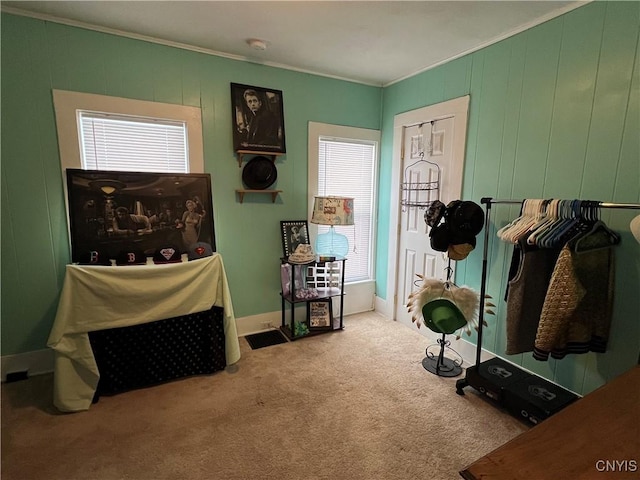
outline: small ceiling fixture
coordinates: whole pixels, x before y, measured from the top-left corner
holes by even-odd
[[[267,42],[263,40],[252,38],[246,40],[246,43],[252,48],[256,50],[260,50],[262,51],[267,49]]]

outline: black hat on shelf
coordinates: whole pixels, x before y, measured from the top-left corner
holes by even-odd
[[[182,261],[180,250],[174,245],[166,245],[155,250],[153,257],[154,264],[178,263]]]
[[[277,168],[272,160],[265,156],[256,156],[249,161],[244,167],[242,173],[242,180],[245,186],[250,189],[261,190],[269,188],[277,179]]]
[[[203,242],[198,242],[191,245],[188,250],[188,260],[190,261],[211,256],[213,255],[212,247],[209,243]]]
[[[139,265],[146,264],[147,260],[146,256],[143,251],[138,249],[132,248],[128,248],[120,251],[116,257],[116,265],[120,266],[133,265]]]
[[[111,266],[112,264],[108,254],[103,250],[87,250],[80,253],[78,257],[78,264],[83,265],[108,266]]]

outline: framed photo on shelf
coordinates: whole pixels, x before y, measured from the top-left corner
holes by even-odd
[[[283,102],[282,91],[247,85],[231,83],[231,91],[233,123],[233,138],[234,150],[282,153],[286,153]]]
[[[299,244],[309,244],[308,225],[307,220],[296,220],[292,221],[280,221],[281,228],[283,251],[284,257],[288,257],[293,253],[294,253]]]
[[[311,330],[332,330],[332,320],[333,316],[332,309],[332,301],[331,298],[307,302],[307,316],[309,328]]]

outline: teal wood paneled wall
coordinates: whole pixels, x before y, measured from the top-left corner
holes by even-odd
[[[394,114],[469,94],[471,98],[463,190],[465,199],[545,197],[578,198],[630,202],[640,202],[640,118],[638,42],[639,4],[635,2],[595,2],[489,47],[383,89],[246,63],[2,13],[2,174],[1,178],[2,326],[2,355],[43,349],[55,312],[69,252],[65,211],[51,91],[55,88],[202,107],[206,171],[212,174],[217,241],[226,265],[237,317],[278,310],[280,236],[277,231],[280,220],[307,217],[307,121],[314,121],[382,129],[378,224],[377,293],[384,299],[386,290],[389,219],[389,204]],[[640,349],[640,253],[627,227],[633,211],[604,211],[603,218],[624,237],[617,251],[616,303],[608,353],[541,363],[524,354],[509,359],[581,393],[587,393],[637,362]],[[233,193],[240,184],[240,172],[231,149],[229,82],[260,85],[284,90],[288,154],[278,161],[278,187],[284,191],[275,205],[263,197],[247,197],[241,206]],[[491,225],[488,290],[497,300],[504,294],[511,247],[496,240],[495,231],[519,214],[516,207],[495,206]],[[491,317],[482,346],[501,355],[505,347],[504,305],[499,302],[496,318]],[[458,268],[458,283],[479,288],[483,245],[481,238],[477,248]]]
[[[462,197],[479,203],[482,197],[506,199],[541,198],[588,199],[617,202],[640,203],[640,124],[638,43],[640,19],[640,4],[636,2],[594,2],[494,45],[388,87],[383,91],[383,125],[377,267],[377,294],[384,298],[386,291],[389,213],[383,206],[389,204],[394,116],[399,113],[469,94],[471,98]],[[538,362],[529,354],[505,356],[505,304],[503,300],[512,248],[496,238],[496,231],[518,215],[519,207],[497,205],[492,208],[490,235],[487,290],[497,305],[496,316],[488,316],[489,327],[484,330],[483,347],[579,393],[587,393],[639,362],[640,346],[640,247],[629,232],[629,222],[640,211],[622,210],[602,210],[602,216],[609,226],[622,234],[622,243],[617,248],[615,301],[611,334],[607,353],[569,356],[560,361]],[[457,283],[480,289],[483,238],[475,250],[464,262],[458,262]]]
[[[64,196],[51,89],[61,89],[201,107],[203,116],[205,171],[212,175],[215,226],[218,248],[224,259],[237,318],[279,310],[279,259],[281,252],[279,221],[307,218],[307,123],[312,121],[379,129],[381,116],[381,88],[373,87],[242,62],[18,16],[2,14],[2,164],[1,168],[2,334],[2,354],[7,355],[43,349],[53,321],[69,255]],[[230,81],[283,90],[287,154],[277,160],[278,173],[277,188],[284,190],[274,205],[269,197],[246,195],[243,205],[236,198],[235,189],[241,187],[241,171],[233,153],[231,127]]]

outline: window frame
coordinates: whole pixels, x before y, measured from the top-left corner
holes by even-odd
[[[375,282],[376,273],[375,268],[376,239],[377,209],[377,192],[380,148],[381,132],[377,130],[313,122],[309,122],[308,129],[308,219],[312,216],[313,203],[314,197],[318,195],[318,175],[319,141],[321,137],[328,137],[347,141],[352,140],[356,142],[373,142],[377,143],[374,161],[374,169],[372,181],[372,226],[375,226],[371,230],[369,260],[370,264],[370,277],[367,279],[345,282],[345,284],[354,284]],[[312,223],[308,226],[311,242],[314,243],[318,233],[318,226]]]
[[[202,130],[202,116],[200,107],[196,107],[94,94],[53,89],[52,91],[56,123],[67,223],[68,241],[71,246],[71,239],[66,168],[83,169],[82,162],[80,140],[80,132],[81,126],[78,120],[78,111],[91,111],[117,115],[123,115],[179,121],[185,122],[187,130],[187,142],[189,173],[204,173],[203,135]]]
[[[63,177],[67,168],[83,169],[82,164],[80,145],[80,125],[78,121],[78,110],[98,112],[116,115],[124,115],[185,122],[187,130],[187,139],[189,172],[196,173],[204,173],[204,164],[201,108],[197,107],[123,98],[104,95],[58,90],[53,89],[53,97],[58,135],[59,151]]]

